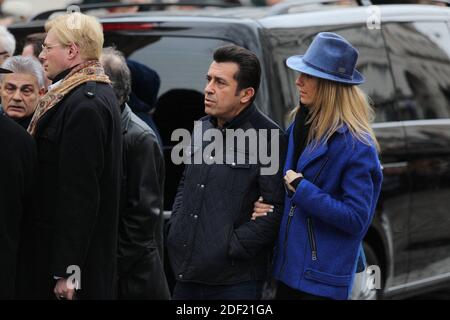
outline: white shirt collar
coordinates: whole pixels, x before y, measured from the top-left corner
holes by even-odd
[[[59,86],[61,82],[63,79],[60,80],[55,83],[48,86],[48,91],[50,91]]]

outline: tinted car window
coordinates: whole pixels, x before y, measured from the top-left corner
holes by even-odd
[[[450,35],[447,25],[443,22],[421,22],[419,23],[406,23],[388,24],[383,27],[392,62],[392,68],[398,92],[400,116],[401,120],[431,119],[450,118]]]
[[[386,50],[380,29],[368,29],[365,25],[361,27],[335,31],[340,34],[356,47],[359,52],[359,56],[357,68],[364,76],[366,81],[360,86],[369,97],[375,110],[375,122],[389,122],[398,120],[397,113],[395,107],[395,91],[391,73],[389,68],[389,64]]]
[[[205,79],[207,71],[212,60],[213,51],[218,47],[229,43],[220,40],[212,39],[180,37],[138,36],[133,36],[132,42],[129,35],[118,36],[109,38],[109,45],[114,44],[122,51],[126,54],[127,58],[143,63],[157,72],[161,80],[161,84],[159,96],[172,89],[177,88],[181,88],[193,90],[203,93],[206,81]]]
[[[173,164],[170,156],[172,147],[178,142],[171,141],[171,136],[174,130],[181,128],[191,131],[193,127],[193,122],[204,116],[203,92],[206,82],[206,75],[212,59],[213,51],[218,47],[229,43],[220,40],[188,37],[165,37],[149,35],[133,35],[117,33],[106,33],[106,45],[114,45],[122,51],[128,59],[139,62],[156,71],[160,79],[160,88],[155,106],[151,111],[152,117],[157,126],[163,143],[166,166],[165,201],[164,200],[165,210],[171,210],[173,201],[184,166]],[[153,85],[148,82],[148,86]]]

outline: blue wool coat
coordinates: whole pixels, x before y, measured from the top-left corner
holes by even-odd
[[[304,178],[300,183],[292,197],[286,196],[284,209],[274,261],[274,275],[276,279],[295,289],[312,294],[335,299],[348,299],[351,290],[360,250],[361,242],[371,223],[380,191],[382,180],[381,167],[375,146],[369,146],[356,139],[345,126],[341,127],[329,140],[313,148],[311,144],[306,147],[297,164],[293,160],[294,146],[292,124],[288,131],[289,141],[284,174],[290,169],[303,174]]]

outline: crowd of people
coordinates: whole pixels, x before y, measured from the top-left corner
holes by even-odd
[[[168,299],[169,293],[163,269],[162,216],[164,165],[161,147],[153,130],[132,113],[127,103],[131,90],[131,74],[124,57],[112,48],[103,49],[103,30],[95,18],[78,14],[83,27],[78,31],[68,28],[68,15],[48,21],[45,35],[34,35],[29,38],[20,56],[13,56],[14,49],[8,52],[9,57],[3,63],[1,83],[2,115],[2,150],[8,151],[9,146],[18,152],[2,152],[2,190],[10,191],[1,200],[2,253],[6,253],[6,259],[2,259],[2,274],[8,277],[0,286],[0,297],[5,298],[46,299],[54,298],[63,299],[115,298]],[[80,280],[71,287],[67,282],[69,266],[78,266],[81,272]],[[10,48],[12,35],[1,37],[1,45]]]
[[[289,57],[287,66],[300,73],[295,83],[302,97],[293,113],[293,121],[286,133],[253,105],[261,79],[261,65],[256,55],[245,48],[229,45],[216,49],[206,75],[204,109],[207,116],[201,119],[203,133],[212,130],[237,132],[269,130],[277,134],[257,136],[265,146],[278,146],[270,151],[280,164],[274,174],[263,174],[264,163],[215,163],[214,158],[220,152],[233,159],[251,152],[248,144],[241,150],[219,146],[209,162],[196,163],[186,162],[170,218],[165,227],[163,222],[164,158],[158,134],[130,108],[133,85],[130,63],[116,48],[103,48],[103,28],[95,18],[81,13],[60,15],[46,22],[44,34],[30,35],[21,56],[14,56],[14,38],[5,30],[0,30],[0,47],[5,53],[1,66],[0,89],[2,107],[0,115],[0,299],[39,299],[260,299],[264,282],[271,276],[278,281],[277,299],[348,299],[357,275],[364,272],[365,262],[362,241],[372,220],[382,180],[377,141],[370,126],[372,110],[364,93],[357,87],[365,79],[355,68],[359,53],[347,40],[334,33],[318,33],[305,55]],[[164,243],[177,282],[171,294],[164,270]],[[191,145],[193,159],[203,146]],[[79,28],[71,28],[67,20],[76,18]]]

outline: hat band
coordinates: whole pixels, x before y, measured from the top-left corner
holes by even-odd
[[[341,77],[346,79],[351,80],[353,79],[353,75],[351,76],[347,75],[347,74],[331,71],[318,67],[304,59],[303,58],[303,62],[310,67],[311,67],[318,70],[319,71],[330,74],[336,76]]]

